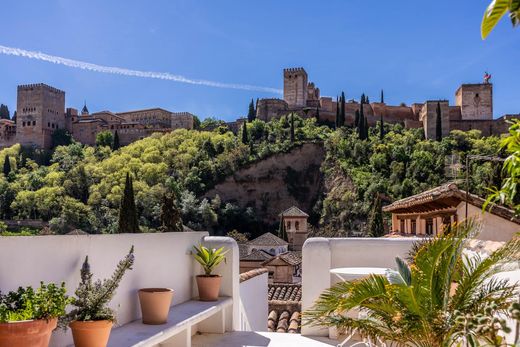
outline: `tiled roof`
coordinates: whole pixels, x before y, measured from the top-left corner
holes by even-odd
[[[240,282],[243,282],[260,275],[268,272],[268,269],[264,268],[258,268],[240,274]]]
[[[293,206],[289,208],[281,213],[280,216],[289,217],[309,217],[309,215],[297,207],[295,206]]]
[[[296,302],[301,300],[302,292],[301,284],[268,284],[268,300],[271,301],[296,301]]]
[[[273,256],[262,250],[254,250],[249,254],[244,256],[239,260],[250,261],[264,261],[272,258]]]
[[[239,259],[244,259],[242,258],[248,255],[248,247],[247,245],[242,243],[238,243],[239,253]]]
[[[284,253],[277,255],[279,256],[271,257],[264,261],[263,265],[265,265],[275,259],[281,259],[287,263],[292,266],[301,264],[302,260],[301,256],[301,252],[295,251],[289,251]]]
[[[252,240],[251,240],[247,243],[248,245],[265,246],[283,246],[288,245],[288,242],[269,232],[267,232],[256,238]]]
[[[299,333],[300,329],[301,315],[299,311],[290,312],[285,310],[279,313],[275,310],[271,310],[268,317],[268,332],[291,333]]]
[[[456,183],[450,182],[423,192],[397,201],[387,206],[383,207],[383,211],[394,213],[420,213],[435,210],[441,211],[450,208],[455,208],[460,202],[465,201],[477,207],[483,207],[485,200],[477,195],[465,192],[457,187]],[[516,217],[514,211],[503,206],[495,204],[487,208],[488,212],[518,224],[520,224],[520,218]]]

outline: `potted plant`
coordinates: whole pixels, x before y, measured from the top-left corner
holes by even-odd
[[[0,294],[0,347],[24,346],[39,347],[47,347],[49,342],[52,331],[57,327],[57,319],[65,314],[65,308],[68,302],[65,285],[63,282],[60,287],[52,283],[46,284],[41,282],[40,287],[35,290],[31,286],[24,288],[20,287],[17,291],[12,291],[4,295]]]
[[[174,290],[169,288],[143,288],[138,292],[142,316],[142,322],[145,324],[157,325],[166,323],[167,321],[169,310],[172,301]]]
[[[217,301],[221,282],[221,276],[212,274],[213,269],[225,260],[225,254],[228,252],[222,247],[218,249],[212,249],[199,245],[200,247],[194,246],[194,258],[202,267],[205,274],[196,276],[197,286],[198,286],[199,298],[202,301]]]
[[[75,297],[71,298],[71,303],[75,308],[67,315],[66,319],[72,331],[75,347],[106,347],[112,326],[115,321],[115,313],[108,305],[114,296],[117,288],[127,270],[131,270],[134,262],[133,245],[129,252],[118,264],[112,276],[108,279],[93,281],[93,277],[88,260],[88,256],[86,257],[81,269],[81,280],[78,287],[75,292]]]

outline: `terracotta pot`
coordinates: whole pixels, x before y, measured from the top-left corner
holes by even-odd
[[[108,342],[111,330],[113,324],[112,321],[106,320],[102,320],[98,321],[74,321],[69,324],[70,329],[71,327],[75,347],[106,347]]]
[[[48,347],[52,331],[57,327],[57,318],[47,320],[33,320],[16,322],[0,323],[0,347],[25,347],[29,346],[34,347]]]
[[[217,301],[218,299],[219,291],[221,283],[221,275],[213,275],[209,276],[203,275],[196,276],[200,302],[201,301]]]
[[[167,321],[169,309],[172,301],[174,290],[169,288],[143,288],[138,292],[142,316],[142,320],[143,324],[149,324],[154,325],[165,324]]]

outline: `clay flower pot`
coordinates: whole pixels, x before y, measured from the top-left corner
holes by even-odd
[[[221,283],[221,275],[212,275],[208,276],[204,275],[197,275],[196,278],[198,288],[199,296],[200,301],[217,301],[218,299],[219,291]]]
[[[24,346],[39,347],[48,347],[52,331],[57,327],[57,319],[53,318],[48,320],[33,320],[16,322],[0,323],[0,347],[20,347]]]
[[[169,288],[144,288],[139,290],[138,294],[139,298],[142,315],[142,320],[143,324],[149,324],[154,325],[165,324],[167,321],[169,309],[172,301],[174,290]]]
[[[75,347],[106,347],[108,342],[111,330],[113,324],[112,321],[106,320],[102,320],[98,321],[74,321],[69,324],[70,329],[71,327]]]

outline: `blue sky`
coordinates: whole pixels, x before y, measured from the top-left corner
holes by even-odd
[[[453,95],[459,83],[479,83],[485,70],[493,74],[495,115],[520,112],[520,63],[520,29],[513,30],[506,18],[485,42],[480,39],[479,30],[482,13],[490,0],[426,1],[341,0],[321,1],[288,0],[236,1],[227,0],[139,1],[73,1],[69,0],[43,1],[3,0],[2,5],[2,25],[0,31],[0,45],[25,49],[97,64],[149,71],[167,72],[195,79],[278,88],[283,87],[282,72],[283,67],[303,66],[324,95],[334,96],[344,90],[348,98],[357,98],[364,92],[377,101],[381,87],[385,92],[385,101],[392,104],[419,102],[429,99],[446,98],[453,104]],[[20,57],[0,55],[0,101],[14,111],[16,103],[16,85],[43,82],[66,91],[66,106],[80,109],[85,99],[91,112],[103,110],[121,111],[160,106],[173,111],[189,111],[203,118],[210,116],[230,120],[245,114],[250,98],[277,97],[271,93],[218,88],[153,79],[148,79],[91,72]]]

